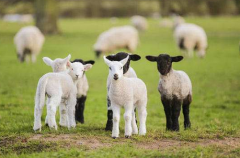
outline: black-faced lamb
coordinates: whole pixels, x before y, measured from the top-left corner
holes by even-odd
[[[158,87],[158,91],[160,92],[161,98],[162,103],[164,108],[166,119],[166,129],[168,130],[179,131],[179,124],[178,119],[180,114],[181,108],[181,104],[182,106],[184,118],[184,125],[185,129],[191,127],[191,125],[189,115],[189,108],[192,101],[192,85],[190,79],[186,73],[182,71],[177,71],[172,68],[172,62],[178,62],[180,61],[184,58],[181,56],[172,57],[167,54],[161,54],[158,56],[146,56],[146,59],[152,62],[157,62],[157,68],[160,74],[160,79]]]

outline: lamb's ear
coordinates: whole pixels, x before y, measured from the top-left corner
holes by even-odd
[[[178,62],[182,60],[183,58],[183,56],[174,56],[176,57],[171,57],[172,62]]]
[[[70,61],[71,55],[70,53],[65,59],[64,57],[64,62]]]
[[[115,61],[115,55],[108,55],[106,58],[111,61]]]
[[[141,56],[140,56],[136,54],[131,54],[133,55],[128,55],[130,56],[130,60],[135,61],[137,61],[141,59]]]
[[[126,58],[120,61],[122,64],[123,65],[125,65],[127,62],[129,58],[129,54]]]
[[[89,64],[94,65],[95,61],[91,60],[87,61],[84,61],[84,64]]]
[[[92,64],[88,64],[84,65],[84,71],[87,71],[92,68]]]
[[[152,62],[156,62],[158,57],[154,56],[146,56],[146,59]]]
[[[103,57],[105,62],[109,67],[111,63],[111,61],[106,58],[106,56]]]
[[[71,62],[69,61],[68,60],[66,65],[68,69],[69,68],[71,67]]]
[[[46,57],[43,57],[43,61],[47,64],[45,65],[52,66],[52,62],[53,62],[50,58]]]

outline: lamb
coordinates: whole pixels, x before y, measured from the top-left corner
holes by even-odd
[[[137,76],[133,68],[131,67],[130,66],[130,61],[137,61],[141,59],[141,57],[139,55],[135,54],[131,54],[123,52],[119,52],[119,53],[107,56],[106,58],[111,61],[120,61],[128,56],[129,56],[129,58],[127,62],[123,67],[123,75],[126,77],[133,78],[137,78]],[[109,98],[109,95],[107,95],[107,104],[108,110],[107,115],[108,119],[107,121],[105,130],[106,130],[112,131],[113,121],[112,122],[113,116],[113,112],[111,106],[111,102]],[[107,82],[107,91],[109,92],[110,87],[111,83],[111,77],[112,76],[108,75]]]
[[[192,58],[193,56],[193,52],[194,50],[197,51],[197,56],[201,58],[202,58],[205,56],[207,47],[208,47],[207,38],[207,36],[203,28],[197,25],[188,23],[181,23],[177,22],[174,26],[174,36],[176,43],[180,50],[182,50],[188,57]]]
[[[124,76],[123,75],[123,66],[128,62],[129,56],[128,56],[124,59],[118,62],[119,61],[112,61],[108,60],[104,55],[104,60],[105,62],[108,66],[110,70],[109,73],[111,80],[111,85],[109,89],[109,94],[108,94],[111,101],[111,105],[113,112],[113,125],[112,136],[114,139],[118,137],[119,137],[119,131],[120,111],[120,107],[124,107],[125,111],[124,115],[125,123],[125,137],[128,138],[133,134],[137,134],[138,132],[137,125],[135,120],[135,116],[134,109],[136,107],[138,111],[140,124],[139,133],[141,135],[145,135],[146,133],[146,121],[147,113],[146,109],[147,103],[147,91],[146,86],[143,81],[137,78],[128,78]]]
[[[191,81],[187,74],[185,72],[181,71],[177,71],[172,68],[172,62],[178,62],[180,61],[184,58],[181,56],[172,57],[167,54],[161,54],[158,56],[146,56],[146,59],[152,62],[157,62],[157,67],[160,74],[160,79],[158,87],[158,91],[160,92],[161,98],[162,103],[164,108],[166,119],[166,129],[168,130],[179,131],[179,124],[178,119],[180,114],[181,108],[181,104],[182,104],[184,119],[184,125],[185,129],[190,128],[191,126],[189,115],[189,108],[192,101],[192,86]]]
[[[41,132],[41,120],[42,110],[44,106],[45,99],[45,95],[47,95],[47,123],[50,128],[57,130],[57,126],[55,116],[57,108],[60,103],[64,104],[65,114],[67,111],[67,119],[63,120],[60,118],[60,126],[66,126],[70,129],[75,127],[76,123],[74,117],[75,108],[77,91],[76,84],[78,79],[82,77],[85,71],[89,70],[92,66],[91,64],[83,65],[79,63],[70,63],[68,60],[67,64],[68,70],[63,72],[53,73],[48,73],[42,76],[39,80],[36,92],[35,101],[34,122],[34,126],[33,128],[35,131],[40,130]],[[62,110],[61,113],[62,115]]]
[[[148,28],[148,24],[146,18],[142,16],[136,15],[134,16],[132,16],[131,19],[131,23],[137,30],[142,31],[146,31]]]
[[[138,32],[134,27],[130,26],[122,26],[120,27],[114,27],[102,33],[99,37],[97,41],[94,45],[94,50],[98,59],[102,52],[103,53],[109,53],[113,52],[118,49],[126,48],[128,50],[132,53],[136,50],[138,43]]]
[[[84,72],[83,77],[79,78],[77,82],[77,103],[75,107],[75,118],[76,122],[84,123],[84,116],[85,102],[87,98],[87,94],[89,87],[88,81],[85,73]],[[66,62],[70,60],[71,56],[70,55],[64,59],[60,59],[58,58],[54,60],[54,61],[47,57],[44,57],[43,60],[47,65],[52,67],[54,73],[55,72],[61,72],[66,70]],[[84,65],[89,64],[94,65],[95,61],[91,60],[87,61],[83,61],[82,59],[76,59],[72,62],[78,62]],[[65,109],[60,105],[60,109],[63,109],[63,114],[65,110]],[[65,116],[63,115],[62,115],[63,117]],[[46,123],[47,125],[47,122]]]
[[[44,36],[38,28],[34,26],[28,26],[23,28],[15,35],[14,40],[14,44],[16,45],[17,55],[20,62],[24,62],[26,57],[27,56],[31,56],[31,61],[34,63],[36,61],[36,57],[40,52],[45,39]]]

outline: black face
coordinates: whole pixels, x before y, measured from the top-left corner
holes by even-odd
[[[95,50],[96,57],[99,58],[101,54],[101,51],[99,50]]]
[[[172,67],[172,62],[178,62],[182,60],[184,58],[181,56],[172,57],[167,54],[161,54],[157,57],[153,56],[146,56],[146,59],[152,62],[157,62],[157,66],[158,70],[159,71],[161,75],[167,75],[170,71]]]
[[[23,55],[17,54],[17,58],[18,58],[20,62],[24,62],[25,60],[25,56]]]
[[[120,61],[124,59],[129,55],[129,58],[127,62],[123,67],[123,74],[124,74],[129,70],[130,64],[130,60],[135,61],[137,61],[141,59],[142,58],[138,55],[134,54],[129,54],[124,52],[120,52],[114,55],[110,55],[106,57],[108,60],[113,61]]]
[[[95,61],[91,60],[87,61],[83,61],[82,59],[76,59],[73,61],[71,61],[72,63],[77,62],[79,62],[83,64],[84,65],[89,64],[94,65]]]

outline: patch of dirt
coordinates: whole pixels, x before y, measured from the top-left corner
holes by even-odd
[[[28,139],[28,141],[35,140],[37,140],[49,142],[64,142],[64,148],[77,147],[81,146],[85,146],[90,149],[96,149],[104,147],[110,147],[114,145],[125,144],[130,141],[127,139],[123,138],[119,138],[115,140],[109,137],[82,137],[78,135],[72,134],[49,135],[47,135],[37,134],[32,137]],[[139,148],[151,150],[154,149],[158,149],[165,150],[173,148],[181,148],[183,147],[194,148],[198,146],[213,146],[213,145],[221,147],[226,147],[234,149],[240,147],[240,138],[226,138],[222,139],[203,139],[196,142],[192,142],[176,140],[168,139],[153,140],[149,142],[137,141],[133,139],[130,140],[134,146],[138,147]]]

